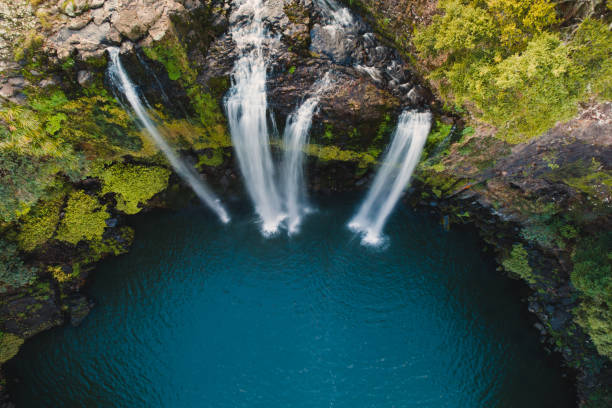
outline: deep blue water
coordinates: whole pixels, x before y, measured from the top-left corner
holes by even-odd
[[[208,212],[198,209],[142,215],[133,222],[138,234],[131,254],[103,262],[97,269],[87,291],[98,305],[79,328],[65,327],[51,330],[27,342],[16,359],[9,366],[9,375],[20,379],[9,387],[21,407],[251,407],[274,408],[301,407],[345,407],[560,408],[573,406],[573,397],[558,368],[545,355],[516,295],[516,283],[502,277],[481,249],[481,242],[472,231],[458,228],[445,233],[434,218],[404,207],[397,209],[386,228],[389,244],[385,251],[366,248],[344,227],[358,203],[350,196],[335,196],[318,203],[319,211],[306,219],[300,236],[262,239],[248,208],[234,210],[232,223],[224,228]]]

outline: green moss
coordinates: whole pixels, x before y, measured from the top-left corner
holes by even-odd
[[[59,113],[50,117],[45,126],[45,130],[51,135],[53,135],[57,133],[61,128],[62,124],[62,122],[66,121],[68,118],[65,113]]]
[[[0,332],[0,365],[5,363],[16,355],[24,341],[23,339],[12,333]]]
[[[325,123],[325,130],[323,136],[324,139],[331,142],[334,138],[333,129],[333,125],[330,123]]]
[[[169,177],[171,173],[167,168],[125,164],[116,164],[102,170],[99,176],[102,181],[102,194],[114,193],[117,203],[117,209],[128,214],[135,214],[141,211],[140,205],[144,204],[155,195],[167,188]]]
[[[92,241],[100,240],[106,226],[106,221],[109,217],[106,207],[101,205],[96,198],[88,195],[81,191],[76,191],[70,195],[65,209],[65,213],[57,232],[57,239],[63,241],[76,245],[79,241],[86,240]]]
[[[26,33],[21,41],[17,47],[13,51],[13,56],[15,61],[19,62],[25,60],[29,60],[33,57],[43,44],[44,40],[43,36],[35,30],[33,30]]]
[[[371,165],[376,163],[376,159],[370,154],[366,152],[358,152],[350,150],[343,150],[336,146],[322,146],[310,144],[306,146],[305,150],[309,155],[317,157],[323,161],[333,161],[356,162],[359,168],[366,168]]]
[[[197,76],[197,72],[190,67],[187,52],[174,33],[169,33],[163,39],[149,47],[144,47],[143,51],[147,57],[163,64],[167,71],[170,79],[175,81],[179,80],[185,84],[192,84],[195,80]]]
[[[198,167],[207,166],[212,167],[216,167],[222,165],[224,161],[224,153],[223,149],[212,149],[199,156]]]
[[[505,270],[513,273],[519,276],[526,281],[532,284],[536,283],[532,268],[529,265],[527,252],[522,244],[514,244],[509,257],[501,263]]]
[[[219,104],[219,98],[229,89],[229,82],[226,77],[214,78],[209,81],[207,90],[203,89],[196,81],[197,77],[197,71],[191,67],[187,52],[175,34],[170,32],[160,41],[149,47],[143,49],[144,53],[151,59],[162,63],[165,67],[171,80],[177,80],[185,90],[200,122],[205,129],[207,138],[214,140],[228,138],[227,122]]]
[[[63,194],[56,198],[40,202],[27,215],[22,218],[20,231],[17,238],[20,248],[25,251],[31,251],[35,249],[46,242],[51,239],[56,230],[59,223],[60,210],[64,201]]]

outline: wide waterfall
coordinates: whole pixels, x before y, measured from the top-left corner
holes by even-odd
[[[224,223],[230,222],[230,217],[218,198],[211,192],[200,178],[199,174],[190,166],[185,163],[166,141],[159,131],[146,111],[135,87],[121,63],[118,48],[113,47],[108,49],[111,60],[109,68],[109,76],[113,86],[124,94],[141,124],[147,131],[153,140],[166,157],[173,168],[176,172],[193,190],[200,199],[217,214],[220,220]]]
[[[261,219],[264,234],[274,234],[286,216],[282,209],[281,200],[275,184],[274,166],[269,145],[269,134],[267,120],[267,103],[266,86],[267,66],[264,54],[264,44],[268,39],[261,16],[263,5],[262,0],[237,0],[238,9],[233,16],[249,16],[247,21],[236,21],[231,33],[240,57],[236,61],[232,76],[232,86],[226,98],[226,107],[232,139],[247,190]]]
[[[348,225],[350,229],[363,234],[363,243],[370,245],[380,245],[382,238],[382,231],[386,221],[407,185],[418,163],[431,127],[431,113],[427,112],[405,111],[401,115],[396,129],[392,137],[392,142],[385,156],[383,163],[376,176],[373,184],[358,212]]]
[[[299,109],[288,117],[283,138],[284,155],[282,169],[282,184],[287,216],[287,228],[290,235],[298,232],[303,215],[307,212],[307,205],[306,190],[303,171],[304,149],[312,123],[312,118],[319,101],[320,95],[330,86],[330,79],[327,73],[324,78],[315,84],[315,93],[302,104]]]

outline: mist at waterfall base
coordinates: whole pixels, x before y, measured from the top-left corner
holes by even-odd
[[[411,178],[420,158],[431,127],[431,113],[427,112],[406,111],[400,116],[398,124],[393,134],[391,143],[384,157],[383,162],[365,199],[354,218],[349,222],[349,228],[363,235],[363,243],[369,245],[380,245],[383,240],[382,231],[388,218],[392,212]]]
[[[232,86],[226,98],[225,104],[232,141],[247,191],[261,220],[263,234],[269,235],[276,233],[281,223],[287,217],[282,207],[282,201],[276,185],[275,167],[273,162],[269,144],[269,132],[267,122],[268,109],[266,90],[267,65],[264,53],[264,43],[271,40],[266,31],[261,17],[262,7],[262,0],[248,0],[241,3],[232,15],[242,17],[242,21],[238,21],[230,31],[240,57],[236,61],[232,75]]]
[[[124,95],[134,112],[140,124],[144,128],[167,159],[171,166],[176,172],[191,188],[201,201],[217,214],[220,220],[224,223],[228,223],[230,218],[224,207],[212,191],[208,188],[194,169],[183,161],[180,157],[166,141],[153,121],[149,116],[137,91],[135,86],[130,79],[121,62],[118,48],[112,47],[108,49],[110,58],[110,64],[108,69],[109,77],[115,89]]]
[[[360,196],[333,195],[324,199],[312,198],[319,211],[309,216],[299,235],[264,239],[252,218],[252,209],[246,204],[231,209],[234,216],[231,227],[220,229],[212,214],[195,209],[175,213],[155,212],[133,218],[137,241],[129,254],[103,262],[96,270],[86,291],[97,305],[81,326],[56,328],[27,341],[17,357],[7,365],[7,377],[20,380],[9,384],[9,390],[21,407],[247,407],[251,408],[336,407],[566,408],[574,405],[570,386],[562,380],[560,370],[544,352],[516,294],[516,282],[501,278],[474,231],[460,227],[444,233],[437,219],[399,204],[386,228],[391,244],[386,251],[363,247],[345,227],[346,217],[358,204]]]

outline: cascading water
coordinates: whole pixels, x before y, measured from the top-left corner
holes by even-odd
[[[282,184],[287,215],[287,228],[290,235],[298,232],[303,215],[307,212],[307,200],[303,169],[304,153],[303,149],[308,138],[314,112],[319,102],[320,96],[329,86],[331,82],[328,73],[324,78],[315,85],[315,93],[302,104],[299,109],[288,117],[283,138],[284,153],[282,169]]]
[[[251,18],[245,22],[237,21],[231,33],[239,55],[232,74],[232,86],[226,98],[226,108],[232,139],[247,190],[261,219],[264,234],[274,234],[286,215],[282,211],[281,200],[275,184],[274,167],[269,145],[269,136],[266,113],[267,109],[266,82],[267,66],[264,54],[264,44],[268,39],[261,16],[263,5],[262,0],[235,0],[235,5],[239,7],[234,14],[238,19],[245,15]]]
[[[135,87],[121,64],[118,48],[113,47],[108,49],[111,60],[109,68],[110,79],[115,88],[122,92],[131,106],[141,124],[147,131],[150,136],[166,157],[173,168],[177,173],[193,190],[200,199],[204,203],[214,211],[223,223],[230,222],[230,217],[218,198],[208,189],[195,170],[184,162],[165,140],[147,113]]]
[[[335,0],[317,0],[317,3],[322,11],[326,17],[332,19],[335,24],[342,27],[348,27],[354,25],[354,20],[348,8],[340,6]]]
[[[363,234],[362,243],[370,245],[379,245],[382,240],[382,231],[386,221],[396,204],[409,181],[419,160],[429,133],[431,125],[431,116],[429,112],[422,113],[414,111],[405,111],[401,115],[396,129],[392,137],[392,142],[385,156],[383,163],[376,176],[373,184],[358,212],[349,224],[349,229]]]

